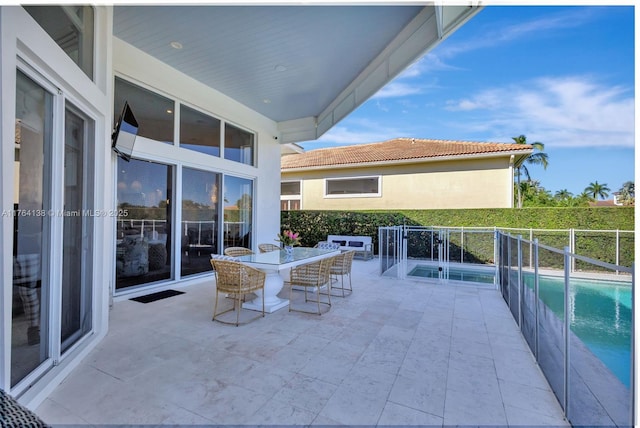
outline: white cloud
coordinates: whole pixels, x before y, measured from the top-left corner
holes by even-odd
[[[385,86],[376,93],[371,99],[382,98],[390,98],[403,97],[422,93],[423,90],[421,86],[414,84],[397,81],[393,81]]]
[[[445,108],[449,110],[472,113],[471,120],[466,113],[464,117],[464,127],[480,132],[485,131],[503,135],[518,134],[536,134],[539,140],[555,147],[614,146],[625,147],[634,147],[635,118],[633,93],[625,88],[617,86],[605,86],[587,77],[569,77],[567,78],[543,78],[506,87],[484,90],[473,96],[464,99],[448,101]]]
[[[308,142],[303,144],[304,148],[308,150],[319,147],[359,144],[377,142],[409,135],[405,135],[407,131],[394,127],[382,125],[378,122],[366,119],[352,119],[344,124],[335,126],[322,136],[316,142]]]
[[[502,45],[517,40],[533,36],[538,37],[551,37],[554,31],[577,27],[585,24],[595,16],[593,8],[576,8],[569,10],[565,10],[559,13],[546,15],[542,18],[537,18],[526,21],[503,23],[492,22],[491,27],[480,37],[471,38],[467,41],[447,45],[441,49],[435,48],[440,58],[440,62],[465,52]]]

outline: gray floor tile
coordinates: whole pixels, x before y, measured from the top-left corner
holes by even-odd
[[[498,291],[456,286],[435,282],[405,281],[378,277],[378,261],[354,261],[353,294],[345,298],[333,297],[331,311],[319,317],[280,310],[243,327],[227,326],[211,321],[214,291],[211,279],[184,288],[185,294],[146,305],[126,300],[116,302],[110,312],[109,334],[36,410],[49,423],[136,424],[176,424],[399,425],[563,425],[562,411],[536,365]]]
[[[430,426],[435,427],[442,426],[444,418],[404,406],[388,401],[378,422],[379,425],[424,426]]]

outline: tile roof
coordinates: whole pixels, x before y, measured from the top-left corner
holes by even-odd
[[[524,155],[530,153],[534,148],[527,144],[478,142],[404,138],[397,138],[381,142],[312,150],[304,153],[287,155],[281,158],[281,170],[290,169],[345,165],[360,165],[370,163],[436,158],[441,157],[464,156],[505,152],[520,152]]]

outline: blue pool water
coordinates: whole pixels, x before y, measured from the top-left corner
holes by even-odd
[[[494,271],[480,270],[476,270],[465,268],[460,268],[450,267],[449,272],[449,280],[490,284],[494,284],[495,275]],[[408,275],[417,277],[438,279],[440,273],[437,266],[425,265],[418,265],[411,270]]]
[[[573,312],[571,319],[571,330],[578,336],[591,352],[595,355],[629,388],[630,385],[631,339],[631,282],[577,279],[572,278],[570,284]],[[560,319],[564,319],[564,282],[562,278],[544,276],[540,276],[539,283],[539,297]],[[533,275],[524,274],[524,282],[533,289]]]

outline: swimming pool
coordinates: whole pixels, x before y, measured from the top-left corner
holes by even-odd
[[[571,328],[574,333],[594,355],[598,357],[621,382],[629,388],[630,385],[631,341],[631,282],[571,278],[570,282],[571,304]],[[564,319],[564,279],[558,277],[539,275],[539,296],[543,303],[547,306],[562,320]],[[523,277],[525,284],[533,290],[533,274],[524,273]]]
[[[489,284],[494,284],[495,276],[495,270],[491,269],[451,267],[450,265],[449,270],[449,280]],[[438,279],[440,275],[439,267],[434,265],[417,265],[407,274],[410,276],[424,278]]]

